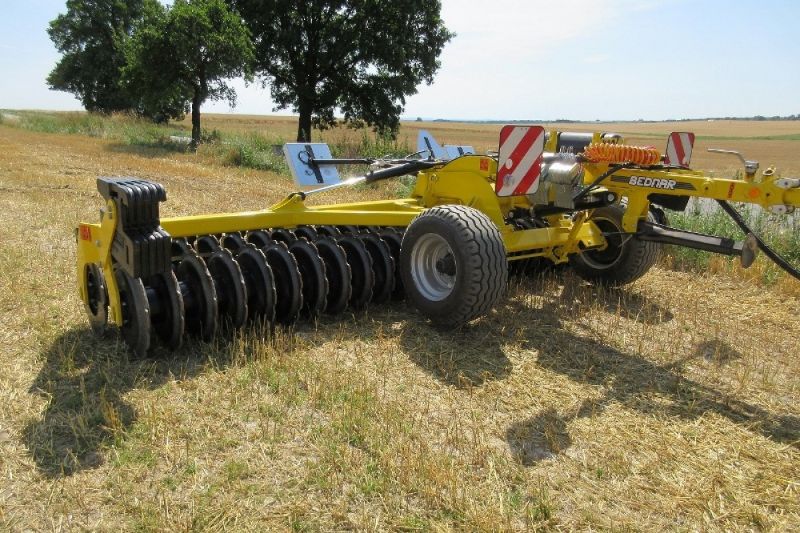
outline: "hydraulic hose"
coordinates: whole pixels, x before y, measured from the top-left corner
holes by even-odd
[[[627,162],[640,166],[651,166],[657,164],[661,158],[661,154],[654,147],[646,146],[648,147],[619,144],[605,143],[592,143],[584,149],[583,156],[590,161],[598,162],[619,163]]]
[[[776,264],[782,269],[795,278],[800,280],[800,270],[791,265],[788,261],[773,250],[757,235],[755,235],[746,223],[741,215],[725,200],[716,200],[722,208],[734,221],[745,234],[753,234],[760,250]]]

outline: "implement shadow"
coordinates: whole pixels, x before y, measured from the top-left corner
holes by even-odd
[[[504,352],[507,343],[520,341],[529,344],[525,336],[532,333],[547,338],[551,330],[561,330],[560,322],[542,323],[536,313],[509,306],[479,321],[454,329],[437,328],[410,315],[402,330],[400,344],[411,360],[442,382],[460,388],[480,386],[487,382],[506,378],[511,372],[512,364]],[[562,316],[575,316],[585,308],[581,302],[589,299],[600,304],[606,311],[646,324],[659,324],[673,319],[671,312],[637,293],[616,289],[594,288],[571,279],[566,281],[560,300],[554,303],[550,313],[558,313]],[[509,285],[509,292],[513,294],[530,290],[531,280],[541,286],[532,291],[541,295],[544,284],[564,283],[564,269],[535,265],[520,269]]]
[[[739,400],[680,374],[681,362],[659,365],[642,357],[602,344],[590,337],[599,332],[588,330],[588,336],[577,335],[564,328],[564,321],[576,319],[576,292],[584,299],[588,290],[599,306],[613,312],[620,301],[631,301],[629,297],[620,298],[619,292],[600,289],[571,289],[570,279],[559,294],[541,297],[539,305],[530,306],[518,301],[509,302],[501,313],[511,315],[528,314],[530,321],[516,322],[520,329],[515,334],[524,340],[526,348],[538,352],[538,366],[563,375],[576,382],[602,387],[603,394],[599,399],[585,402],[575,412],[558,414],[547,410],[530,419],[514,423],[507,430],[506,439],[512,452],[522,464],[529,465],[563,450],[572,441],[566,431],[566,420],[596,414],[612,403],[619,403],[643,413],[675,416],[686,419],[696,419],[711,411],[745,428],[780,443],[800,447],[800,418],[792,415],[776,415],[761,407]],[[704,357],[727,361],[741,356],[733,349],[722,342],[705,342],[697,346],[689,358]],[[632,319],[669,316],[641,295],[632,299],[653,312],[647,313],[631,312],[627,316]],[[545,283],[534,282],[527,288],[545,294],[548,290]]]
[[[504,337],[501,331],[484,321],[450,330],[432,327],[422,320],[412,318],[406,321],[400,337],[400,346],[413,362],[442,382],[458,388],[467,388],[480,386],[489,381],[505,379],[510,373],[512,366],[510,361],[503,351]]]
[[[149,359],[131,360],[124,342],[113,332],[98,337],[89,329],[84,327],[69,330],[52,342],[42,355],[44,363],[28,392],[46,399],[48,403],[40,419],[31,421],[23,431],[24,441],[39,471],[47,477],[54,478],[68,476],[85,469],[97,467],[103,463],[102,449],[106,446],[124,439],[126,432],[137,419],[133,407],[123,398],[126,393],[135,389],[154,389],[173,379],[189,379],[201,373],[211,365],[215,367],[228,366],[232,358],[230,349],[192,342],[177,352],[162,352],[158,347]]]

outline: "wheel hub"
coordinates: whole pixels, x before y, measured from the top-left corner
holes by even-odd
[[[455,276],[456,272],[456,267],[454,258],[452,254],[448,254],[441,258],[436,261],[436,269],[439,273],[444,274],[448,276]]]
[[[442,236],[434,233],[429,233],[420,237],[412,251],[411,264],[411,274],[415,284],[423,295],[428,299],[434,301],[441,301],[448,297],[454,289],[457,272],[457,266],[453,252],[448,243]]]

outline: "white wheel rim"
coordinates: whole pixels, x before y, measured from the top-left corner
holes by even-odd
[[[411,276],[417,289],[429,301],[441,301],[448,297],[453,291],[457,275],[457,265],[455,261],[453,252],[446,240],[438,234],[429,233],[420,237],[412,250],[411,263]]]

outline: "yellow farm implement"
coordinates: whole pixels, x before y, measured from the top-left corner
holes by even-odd
[[[759,172],[757,163],[745,160],[745,179],[718,179],[688,168],[695,136],[687,133],[671,134],[664,156],[654,148],[629,146],[618,134],[546,132],[541,126],[504,126],[497,152],[477,156],[470,147],[440,146],[426,133],[420,133],[420,152],[402,159],[334,159],[324,144],[288,144],[284,149],[300,191],[261,211],[160,219],[159,204],[167,198],[162,185],[135,179],[98,179],[98,188],[105,201],[99,224],[81,223],[77,229],[79,291],[94,329],[115,323],[136,355],[146,355],[155,337],[168,348],[178,348],[187,332],[208,341],[221,330],[241,327],[252,322],[289,324],[300,318],[357,309],[405,297],[434,323],[454,327],[486,314],[504,295],[510,263],[533,258],[569,264],[583,279],[621,286],[643,276],[656,261],[663,242],[741,257],[743,265],[750,266],[759,247],[796,277],[797,273],[753,234],[727,201],[757,204],[776,213],[791,213],[800,203],[800,178],[781,178],[772,167]],[[716,199],[748,235],[742,242],[667,227],[662,208],[683,210],[690,197]],[[408,198],[332,205],[309,205],[308,198],[332,188],[396,177],[415,173],[417,182]],[[340,180],[336,167],[349,164],[371,165],[371,171],[360,177]]]

